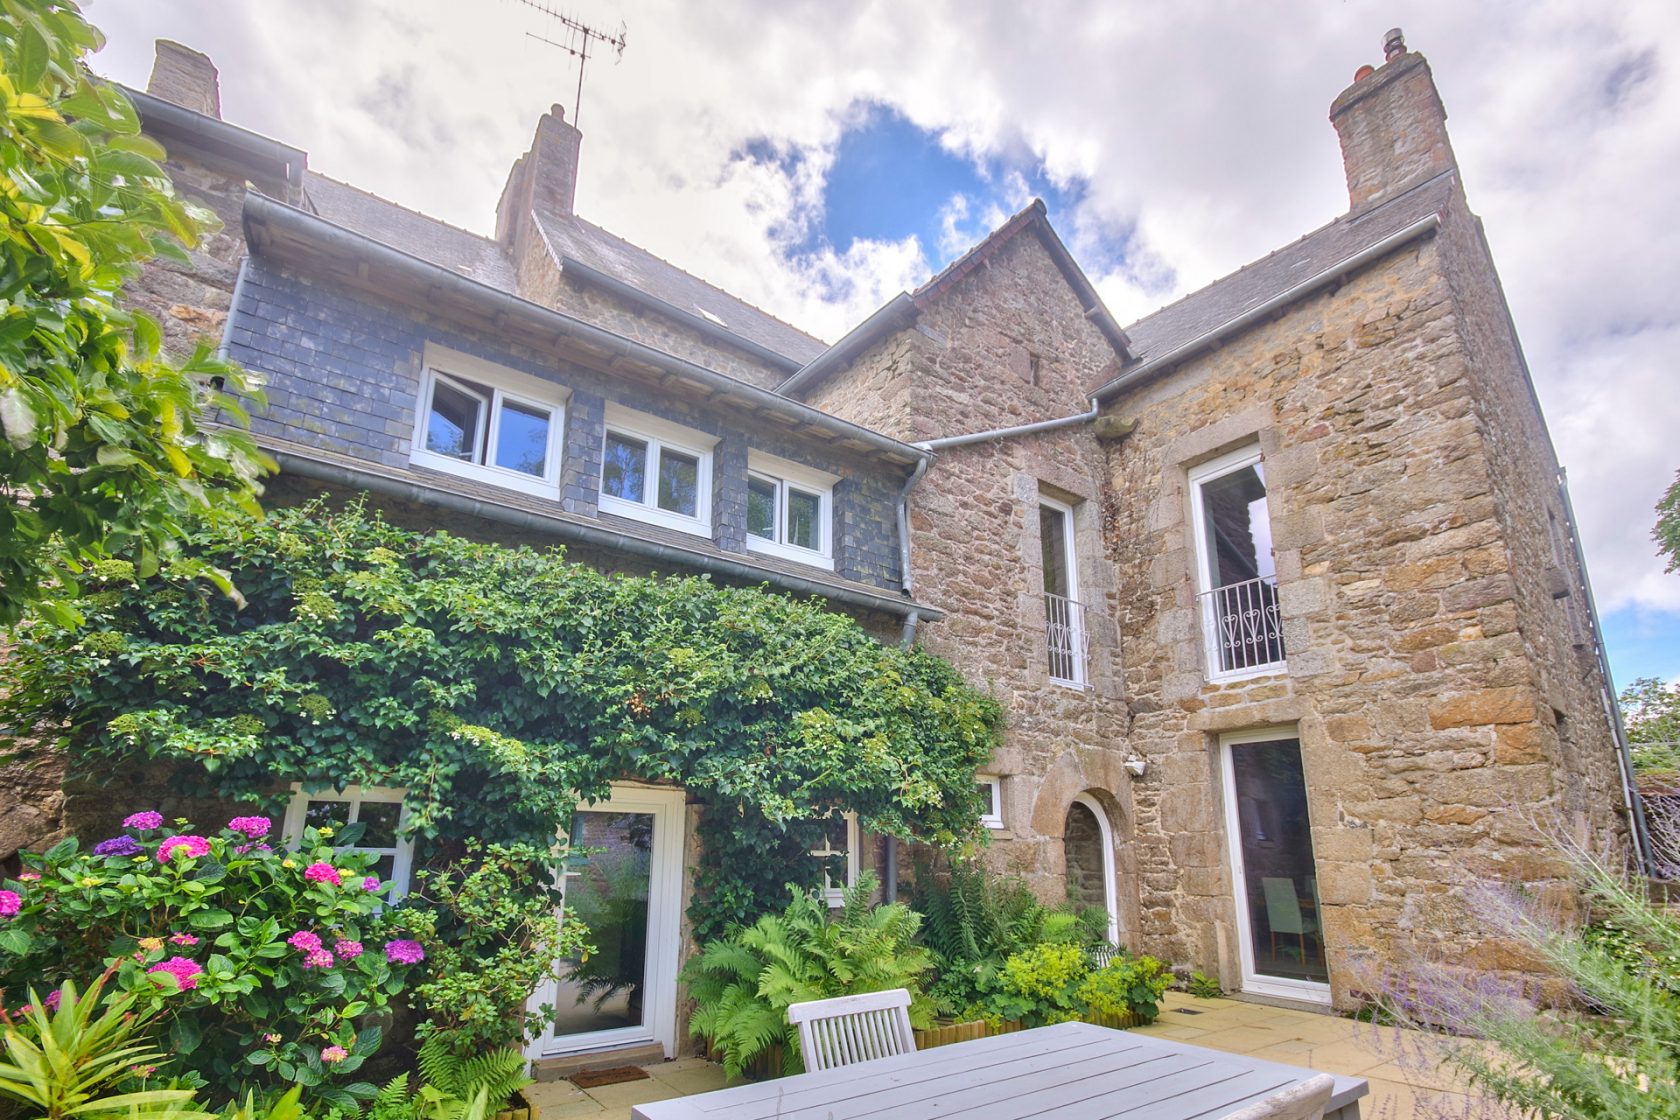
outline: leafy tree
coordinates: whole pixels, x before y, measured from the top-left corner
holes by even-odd
[[[120,90],[91,76],[82,59],[104,41],[69,0],[3,0],[0,44],[0,494],[0,623],[15,622],[29,606],[57,615],[86,562],[109,556],[129,557],[143,574],[156,570],[159,555],[172,549],[189,515],[221,516],[232,510],[254,511],[258,476],[268,465],[245,433],[209,424],[212,414],[243,425],[247,417],[233,393],[252,393],[253,383],[204,344],[180,365],[160,354],[160,328],[146,315],[117,306],[123,285],[153,256],[181,261],[215,222],[213,215],[176,197],[162,167],[163,149],[141,134],[136,112]]]
[[[1680,569],[1680,471],[1655,507],[1658,517],[1652,536],[1658,543],[1658,553],[1667,559],[1666,571],[1673,572]]]
[[[1645,775],[1680,773],[1680,687],[1669,685],[1655,678],[1638,678],[1622,691],[1619,698],[1635,769]]]

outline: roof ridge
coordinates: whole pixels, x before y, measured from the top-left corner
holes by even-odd
[[[1026,206],[1012,214],[1005,220],[910,293],[916,299],[935,288],[982,251],[1011,236],[1026,224],[1024,220],[1029,213],[1036,210],[1041,216],[1046,209],[1042,199],[1035,197]]]
[[[322,179],[355,192],[363,196],[448,229],[500,247],[500,243],[496,238],[454,224],[435,216],[397,202],[349,182],[310,168],[306,172],[305,189],[307,193],[307,177]]]
[[[1140,317],[1126,326],[1128,331],[1212,288],[1260,266],[1306,241],[1340,225],[1354,225],[1454,173],[1453,169],[1449,168],[1408,188],[1400,193],[1359,210],[1342,214],[1258,258],[1252,260],[1227,273],[1221,275]]]
[[[826,348],[831,345],[828,341],[723,288],[718,285],[679,266],[649,249],[573,213],[570,219],[637,250],[701,285],[785,327]]]

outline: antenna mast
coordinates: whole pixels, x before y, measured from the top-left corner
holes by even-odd
[[[627,29],[622,21],[616,34],[610,34],[587,25],[561,12],[542,0],[517,0],[522,4],[549,17],[558,23],[565,33],[565,42],[526,31],[527,36],[560,49],[578,60],[578,80],[571,121],[574,127],[578,125],[585,68],[592,55],[592,44],[597,43],[603,48],[611,48],[615,55],[615,62],[621,58],[626,46]]]

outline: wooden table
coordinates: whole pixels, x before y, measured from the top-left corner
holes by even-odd
[[[1210,1120],[1312,1076],[1314,1071],[1084,1023],[1068,1023],[942,1047],[836,1069],[635,1106],[633,1120],[807,1120],[964,1118],[968,1120],[1023,1120],[1028,1117],[1086,1120],[1121,1116],[1128,1120]],[[1359,1098],[1369,1092],[1365,1080],[1339,1076],[1325,1120],[1359,1120]]]

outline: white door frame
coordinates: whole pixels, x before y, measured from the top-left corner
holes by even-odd
[[[1098,801],[1084,793],[1073,798],[1072,803],[1082,805],[1094,815],[1099,826],[1101,839],[1104,892],[1104,905],[1107,915],[1107,938],[1110,944],[1119,945],[1119,920],[1113,833],[1106,811]]]
[[[661,1044],[667,1057],[675,1057],[677,1044],[676,991],[679,958],[686,790],[614,782],[606,800],[578,805],[579,811],[645,813],[653,817],[654,838],[650,866],[647,950],[644,976],[642,1025],[557,1037],[551,1021],[526,1047],[526,1057],[534,1060],[566,1054],[612,1049],[651,1041]],[[538,988],[527,1005],[533,1010],[557,999],[558,984],[551,980]]]
[[[1290,739],[1300,744],[1299,728],[1291,726],[1273,727],[1220,735],[1219,745],[1232,898],[1235,909],[1243,992],[1327,1004],[1331,1004],[1332,992],[1330,984],[1259,974],[1256,970],[1253,945],[1253,932],[1247,897],[1247,881],[1241,845],[1240,815],[1234,777],[1233,746]],[[1321,911],[1318,916],[1322,946],[1324,916]],[[1309,843],[1311,830],[1309,798]],[[1303,783],[1305,778],[1303,757]]]

